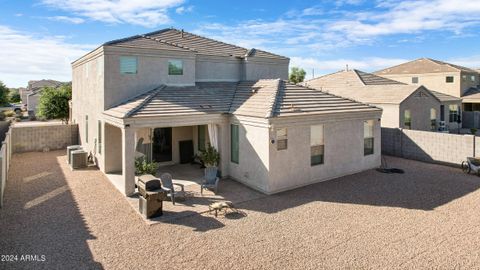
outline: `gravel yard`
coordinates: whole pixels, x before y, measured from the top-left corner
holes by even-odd
[[[0,269],[30,268],[35,269],[299,269],[320,269],[324,268],[347,269],[471,269],[480,267],[480,177],[463,174],[460,169],[395,158],[387,156],[388,164],[406,170],[405,174],[382,174],[373,170],[271,196],[262,197],[238,204],[244,215],[215,218],[210,214],[196,215],[149,226],[100,172],[95,170],[70,171],[66,164],[63,150],[46,153],[28,153],[14,155],[7,185],[5,205],[0,211],[0,252],[3,260],[7,254],[17,255],[17,262],[0,261]],[[37,255],[40,261],[44,255],[45,261],[20,262],[21,255]]]

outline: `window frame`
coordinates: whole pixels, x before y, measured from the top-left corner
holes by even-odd
[[[239,164],[239,154],[240,150],[239,143],[239,138],[240,132],[239,125],[237,124],[231,124],[231,139],[230,137],[231,156],[230,160],[232,163]],[[235,136],[236,133],[236,138],[234,138]]]
[[[102,121],[100,120],[98,120],[98,127],[97,125],[98,131],[97,131],[98,133],[98,154],[102,154]]]
[[[454,83],[454,76],[446,76],[445,78],[445,82],[448,83]],[[451,81],[449,80],[451,77]]]
[[[374,135],[375,129],[375,121],[373,120],[365,120],[363,124],[364,132],[364,156],[373,155],[375,151],[374,143],[375,133]],[[371,129],[368,135],[365,133],[366,129],[367,128]],[[370,147],[366,148],[368,144]]]
[[[410,109],[406,109],[405,111],[404,109],[404,115],[403,119],[404,124],[404,128],[408,129],[412,129],[412,118],[411,111]],[[408,113],[408,120],[410,121],[407,121],[407,111]]]
[[[476,76],[474,75],[470,75],[470,78],[471,82],[475,82],[476,80]]]
[[[431,127],[431,131],[436,131],[437,127],[437,110],[435,108],[431,108],[430,111],[430,117]]]
[[[183,62],[185,62],[181,59],[169,59],[168,62],[168,75],[171,76],[183,76],[184,74],[184,67]],[[178,73],[173,73],[172,70],[171,65],[174,66],[176,67],[174,68],[179,68],[175,66],[176,64],[174,62],[180,63],[180,72]]]
[[[276,139],[277,143],[277,151],[286,150],[288,149],[288,129],[286,128],[277,128],[275,131]],[[279,135],[279,131],[282,131],[280,130],[285,130],[284,135]]]
[[[325,126],[322,124],[318,125],[314,125],[310,126],[310,165],[311,167],[320,165],[325,164]],[[320,128],[322,133],[322,142],[320,143],[316,143],[312,142],[313,134],[314,130]],[[314,152],[321,152],[321,154],[319,154],[313,155]]]
[[[138,74],[138,58],[135,56],[120,56],[119,61],[119,70],[120,74],[125,75],[134,75]],[[126,60],[134,60],[135,66],[134,64],[135,70],[134,72],[128,71],[123,71],[128,67],[123,67],[122,69],[122,63],[125,63],[124,65],[127,65],[124,61],[128,61]]]
[[[198,151],[205,151],[206,149],[206,132],[207,126],[205,125],[200,125],[198,126],[197,135],[198,143],[197,147]],[[203,138],[200,137],[204,136],[203,137]]]
[[[88,135],[89,131],[88,120],[88,115],[85,115],[85,142],[88,143]]]
[[[418,84],[419,82],[419,77],[413,77],[412,76],[411,81],[413,84]]]
[[[456,104],[450,104],[449,107],[449,122],[452,123],[457,123],[459,118],[459,106]],[[454,110],[452,110],[452,106],[453,107],[457,108]]]

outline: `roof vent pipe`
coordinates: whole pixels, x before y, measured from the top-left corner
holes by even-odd
[[[185,37],[184,36],[184,30],[182,28],[181,33],[181,38]]]
[[[345,71],[349,71],[348,63],[347,65],[346,63],[346,67]]]

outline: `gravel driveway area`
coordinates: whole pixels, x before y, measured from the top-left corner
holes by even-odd
[[[389,165],[406,170],[406,174],[384,174],[372,170],[290,191],[245,202],[237,205],[245,214],[216,218],[208,214],[196,215],[150,226],[145,223],[122,196],[100,172],[95,170],[70,171],[65,162],[64,150],[46,153],[28,153],[14,155],[7,185],[5,206],[0,211],[0,253],[3,259],[7,254],[18,255],[16,262],[0,261],[1,269],[244,269],[472,269],[480,267],[480,177],[463,174],[460,169],[395,158],[387,157]],[[31,255],[38,261],[20,262],[21,255]]]

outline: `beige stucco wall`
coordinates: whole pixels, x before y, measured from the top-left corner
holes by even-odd
[[[98,121],[102,119],[101,116],[104,106],[104,60],[102,47],[97,49],[93,51],[83,58],[77,61],[72,64],[72,122],[79,124],[79,142],[87,152],[96,153],[96,159],[100,168],[103,170],[104,166],[104,156],[98,153],[98,149],[94,149],[96,139],[98,143]],[[85,117],[88,114],[88,143],[86,140]],[[105,135],[102,142],[105,142],[106,135]]]
[[[239,125],[239,162],[238,164],[231,162],[230,156],[228,156],[228,172],[229,176],[245,184],[261,191],[268,192],[269,172],[269,129],[265,126],[257,125],[240,120],[233,116],[230,123]],[[230,127],[229,127],[228,136],[230,136]]]
[[[293,125],[285,126],[278,123],[274,128],[287,127],[288,139],[288,149],[284,150],[277,150],[277,144],[269,144],[270,160],[269,158],[270,178],[268,189],[268,193],[273,193],[293,188],[350,174],[380,166],[381,149],[380,122],[375,117],[374,137],[374,154],[366,156],[364,156],[364,131],[363,120],[324,121],[312,122],[311,124],[324,124],[324,141],[325,149],[324,164],[313,166],[310,163],[310,125]],[[271,137],[275,136],[272,130]]]
[[[243,60],[238,58],[232,57],[209,56],[203,55],[196,55],[196,70],[195,79],[197,82],[208,81],[240,81],[242,74],[242,70]]]
[[[394,74],[390,75],[382,74],[381,76],[402,82],[409,84],[412,84],[412,77],[418,77],[419,79],[417,85],[423,85],[429,89],[457,97],[460,97],[461,93],[461,87],[460,83],[461,81],[461,77],[460,72],[450,72],[446,73],[435,73],[413,74]],[[446,76],[454,76],[454,83],[446,83]]]
[[[107,109],[138,95],[154,89],[162,84],[171,85],[193,85],[195,82],[195,57],[192,53],[172,51],[148,50],[144,50],[136,48],[118,48],[106,47],[105,52],[105,101],[104,108]],[[137,74],[120,74],[120,56],[132,56],[137,57]],[[183,75],[168,75],[168,60],[183,60]]]
[[[288,74],[289,60],[271,59],[254,57],[250,57],[245,60],[245,80],[273,79],[281,78],[280,79],[288,80]]]
[[[105,165],[102,171],[106,173],[117,172],[122,172],[122,133],[120,128],[107,124],[104,125],[105,142],[103,143],[104,147],[102,152],[105,159],[104,158]]]
[[[395,127],[399,127],[400,123],[400,106],[397,104],[371,104],[373,105],[382,108],[383,111],[381,121],[381,126],[384,127],[389,127],[393,128]]]

